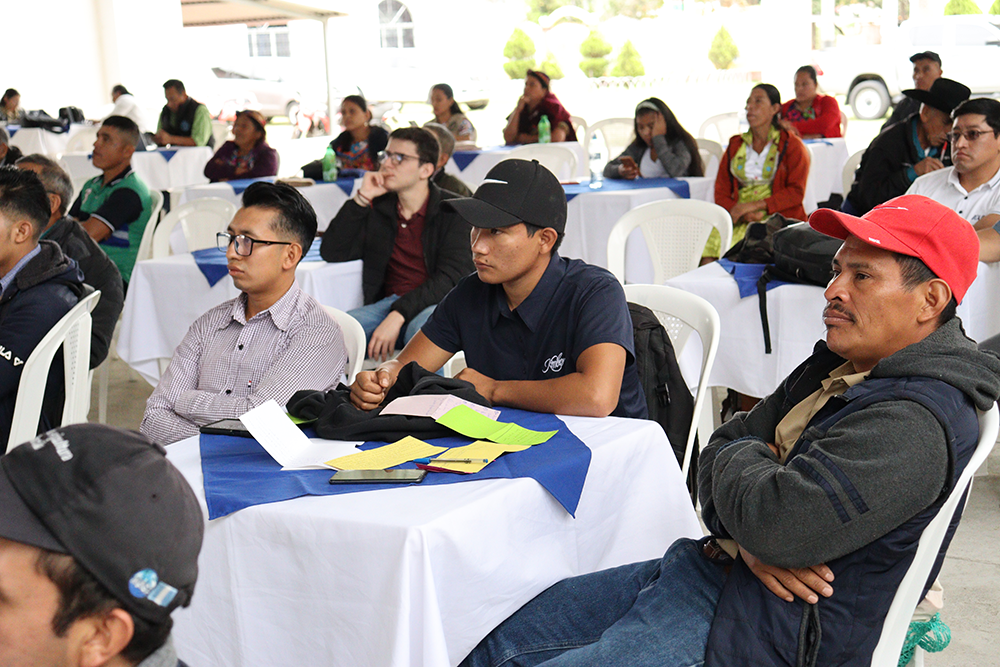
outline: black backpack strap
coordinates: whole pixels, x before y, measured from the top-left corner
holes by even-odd
[[[762,273],[757,283],[758,300],[764,341],[765,354],[770,354],[772,351],[767,310],[766,291],[766,286],[771,280],[771,268],[769,265]]]

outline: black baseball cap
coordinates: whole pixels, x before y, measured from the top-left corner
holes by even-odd
[[[567,204],[565,191],[554,174],[536,160],[508,159],[501,162],[491,169],[472,197],[446,200],[442,204],[454,210],[475,228],[495,228],[511,226],[523,222],[564,233],[567,216]]]
[[[204,519],[196,497],[181,473],[166,459],[165,450],[138,433],[96,424],[77,424],[49,431],[9,451],[0,461],[0,537],[68,555],[101,583],[128,612],[154,623],[165,622],[174,608],[190,604],[197,576],[197,560],[204,532]]]
[[[929,50],[922,52],[916,53],[909,58],[910,62],[914,63],[919,60],[925,59],[934,61],[940,66],[942,63],[940,56],[935,52]]]

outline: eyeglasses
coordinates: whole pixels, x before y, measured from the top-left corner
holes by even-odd
[[[235,235],[220,231],[217,235],[217,247],[222,252],[227,252],[229,245],[235,242],[235,246],[236,254],[242,256],[251,256],[255,244],[268,245],[289,245],[293,242],[287,242],[260,240],[244,235]]]
[[[380,151],[377,156],[380,163],[384,162],[387,159],[391,160],[395,165],[399,165],[407,159],[412,159],[420,161],[420,157],[387,151]]]
[[[955,143],[960,137],[964,137],[969,143],[973,143],[981,136],[987,134],[992,134],[996,137],[996,132],[992,130],[964,130],[966,131],[951,132],[945,135],[947,140],[951,143]]]

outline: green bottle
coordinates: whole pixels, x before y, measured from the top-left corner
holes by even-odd
[[[551,143],[551,126],[550,121],[547,115],[542,115],[538,124],[538,143]]]
[[[331,182],[336,180],[338,175],[336,154],[331,146],[328,146],[322,160],[322,166],[323,180],[327,182]]]

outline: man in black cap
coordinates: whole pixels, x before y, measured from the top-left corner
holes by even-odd
[[[853,215],[862,215],[876,206],[904,193],[919,176],[941,169],[951,164],[950,156],[944,147],[946,136],[952,125],[950,114],[960,104],[969,98],[970,89],[962,84],[946,78],[938,78],[928,90],[912,89],[903,92],[919,106],[919,111],[881,133],[870,144],[855,174],[855,179],[842,210]]]
[[[427,370],[438,370],[455,352],[464,351],[468,367],[457,376],[474,384],[479,393],[497,405],[564,415],[646,417],[647,412],[635,365],[632,326],[623,289],[610,272],[580,261],[561,258],[556,252],[564,233],[567,211],[565,193],[554,175],[535,161],[511,159],[500,163],[488,173],[473,197],[445,202],[473,226],[471,244],[476,273],[465,278],[444,298],[423,328],[410,340],[397,359],[383,364],[375,371],[361,372],[352,388],[352,402],[361,409],[372,409],[381,402],[402,367],[413,360]]]
[[[0,457],[0,636],[0,663],[6,667],[49,665],[67,667],[182,667],[170,639],[172,609],[190,604],[197,576],[197,563],[205,522],[196,497],[179,471],[165,458],[165,451],[136,433],[94,424],[80,424],[49,431]]]
[[[912,78],[916,89],[925,91],[929,91],[934,82],[942,76],[942,65],[940,56],[934,51],[925,51],[914,54],[910,58],[913,68]],[[913,98],[905,96],[896,106],[886,123],[880,128],[880,132],[918,112],[920,103]]]

